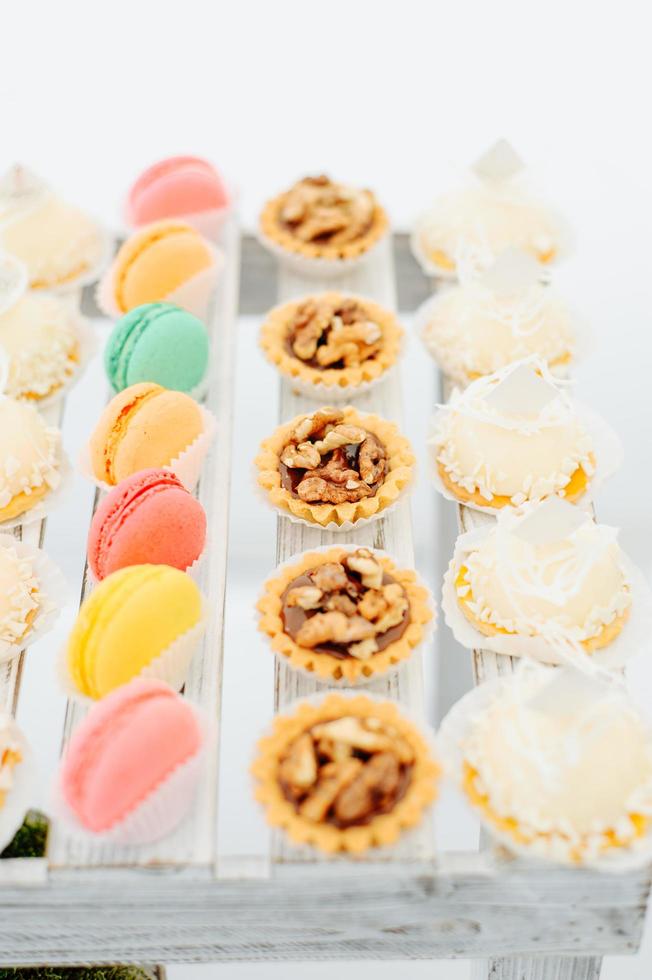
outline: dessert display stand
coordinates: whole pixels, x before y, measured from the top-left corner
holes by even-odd
[[[254,799],[229,798],[225,775],[243,762],[234,745],[233,715],[250,731],[252,744],[266,721],[234,665],[247,659],[248,649],[223,643],[230,495],[247,479],[257,446],[250,446],[248,469],[233,471],[232,438],[238,312],[262,314],[270,304],[318,289],[337,288],[359,292],[391,307],[397,305],[397,285],[404,313],[418,305],[411,292],[429,287],[407,255],[405,235],[386,241],[367,263],[342,280],[311,280],[277,269],[251,238],[242,239],[235,219],[225,226],[226,271],[216,292],[210,324],[215,352],[207,403],[218,419],[218,432],[197,491],[209,517],[209,543],[198,581],[210,606],[208,632],[193,662],[184,694],[201,708],[211,725],[206,773],[190,816],[175,833],[155,844],[138,848],[103,845],[73,836],[61,823],[53,823],[46,857],[0,861],[0,965],[12,965],[314,960],[475,958],[478,980],[596,980],[603,954],[636,953],[641,937],[650,882],[650,869],[617,875],[524,862],[495,849],[464,853],[438,853],[430,819],[391,849],[360,859],[327,858],[291,846],[281,834],[267,834],[257,854],[232,855],[221,850],[220,815],[232,806],[256,809]],[[385,549],[401,564],[414,564],[409,494],[385,517],[352,532],[333,534],[277,518],[277,562],[305,549],[341,541]],[[43,695],[44,667],[32,653],[0,667],[0,699],[5,709],[22,714],[21,699]],[[421,660],[416,656],[398,672],[369,686],[373,692],[399,701],[417,718],[426,715]],[[67,700],[52,684],[38,739],[64,745],[87,708]],[[325,687],[281,664],[266,673],[277,710]],[[402,395],[400,369],[356,402],[360,407],[401,423]],[[511,659],[478,650],[473,655],[477,682],[511,671]],[[316,406],[280,381],[280,422]],[[47,545],[57,515],[23,529],[24,540]],[[460,507],[459,520],[462,531],[493,518]],[[262,580],[275,561],[273,553],[251,588],[251,614]],[[78,584],[82,597],[91,586],[80,550]],[[87,513],[76,515],[78,521],[89,521],[98,496],[88,483]],[[87,406],[89,427],[107,392],[97,392],[95,406]],[[66,408],[52,409],[50,417],[67,425]],[[266,418],[269,433],[277,420]]]

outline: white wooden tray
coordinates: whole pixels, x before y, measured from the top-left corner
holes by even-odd
[[[60,826],[53,826],[46,859],[0,861],[0,964],[147,962],[469,957],[485,959],[483,977],[597,978],[602,954],[635,952],[640,942],[649,885],[648,871],[619,876],[527,865],[496,851],[440,854],[429,820],[392,850],[364,860],[325,859],[292,847],[279,835],[268,833],[250,793],[248,769],[252,747],[273,712],[317,688],[311,680],[251,651],[242,641],[261,583],[276,561],[335,539],[333,535],[279,519],[266,564],[238,591],[233,585],[239,569],[227,565],[230,497],[235,510],[251,494],[251,464],[258,445],[243,443],[238,425],[233,453],[233,406],[236,387],[241,409],[259,418],[261,434],[312,405],[270,374],[278,399],[270,402],[251,386],[247,366],[234,357],[240,331],[245,329],[237,310],[261,313],[265,306],[324,286],[274,269],[249,239],[245,239],[244,290],[239,292],[241,237],[235,221],[224,230],[228,272],[217,290],[212,317],[213,371],[207,403],[218,419],[218,435],[197,492],[209,515],[209,558],[200,584],[210,603],[210,623],[200,654],[196,658],[184,693],[217,722],[207,775],[190,817],[176,833],[149,848],[122,848],[74,843]],[[54,685],[54,660],[75,615],[69,610],[60,627],[13,664],[0,668],[0,703],[18,716],[41,762],[42,807],[62,748],[85,710],[66,701]],[[95,490],[78,478],[74,499],[65,512],[24,530],[24,539],[53,548],[81,598],[89,587],[84,556],[86,533],[96,500]],[[394,255],[400,258],[399,294],[429,288],[408,260],[403,237],[380,248],[372,262],[329,287],[361,292],[391,307],[398,305]],[[409,497],[385,519],[336,539],[385,548],[404,564],[415,562]],[[108,396],[97,365],[92,379],[70,395],[60,417],[71,457]],[[426,709],[421,661],[415,659],[399,673],[371,687],[419,715]],[[403,404],[400,371],[360,399],[360,407],[401,422]],[[474,655],[477,680],[512,669],[510,660],[480,651]],[[264,532],[252,509],[249,523],[231,528],[239,539]],[[475,516],[463,508],[459,515],[462,528]],[[406,385],[411,400],[426,394]]]

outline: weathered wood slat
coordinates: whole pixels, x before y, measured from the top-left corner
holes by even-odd
[[[283,517],[278,518],[277,547],[277,561],[282,563],[303,550],[334,543],[351,542],[388,551],[399,562],[411,567],[414,563],[414,555],[409,497],[405,497],[387,517],[348,532],[329,532],[295,523]],[[279,302],[326,289],[338,289],[367,296],[390,308],[396,305],[395,278],[391,242],[386,240],[366,264],[345,277],[335,280],[307,279],[282,270],[279,277]],[[389,678],[376,680],[367,687],[370,691],[398,700],[419,717],[423,714],[423,678],[420,657],[416,656]],[[353,402],[362,411],[374,412],[401,425],[402,413],[400,371],[393,371],[391,376]],[[278,662],[276,669],[275,704],[277,710],[282,711],[296,698],[327,690],[325,685]],[[432,853],[432,832],[430,821],[426,820],[422,828],[405,837],[391,853],[395,855],[428,858]],[[280,421],[284,422],[300,413],[313,411],[320,403],[295,393],[289,383],[281,381]],[[277,834],[274,845],[274,853],[279,860],[297,860],[300,852]],[[302,855],[307,861],[312,855],[302,850]]]
[[[606,903],[605,876],[554,871],[503,871],[478,861],[471,871],[468,855],[450,856],[439,868],[425,864],[368,864],[364,869],[332,863],[313,868],[297,865],[279,866],[273,878],[265,882],[189,880],[184,875],[165,877],[165,888],[155,871],[133,870],[127,875],[114,870],[77,872],[72,888],[70,873],[54,873],[47,888],[4,891],[0,931],[0,962],[32,962],[37,949],[43,962],[198,962],[202,961],[484,957],[504,953],[586,955],[590,952],[633,952],[639,939],[646,884],[641,878],[613,878],[612,904]]]
[[[58,824],[53,825],[49,853],[51,866],[78,867],[121,865],[126,866],[155,864],[173,866],[192,864],[209,865],[214,861],[215,849],[219,714],[228,524],[233,366],[239,273],[240,231],[234,219],[224,229],[224,245],[227,255],[226,270],[217,287],[210,322],[212,346],[211,377],[206,405],[218,418],[218,435],[206,460],[198,490],[198,496],[209,515],[207,549],[198,576],[198,583],[208,601],[208,619],[205,637],[193,660],[185,688],[185,696],[199,707],[209,724],[205,770],[191,815],[173,835],[147,847],[117,847],[71,836]],[[87,710],[81,703],[70,701],[67,708],[64,729],[64,745]],[[93,587],[86,573],[81,596]]]

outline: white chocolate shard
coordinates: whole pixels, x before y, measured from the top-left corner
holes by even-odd
[[[519,363],[499,381],[486,397],[486,403],[499,412],[508,415],[512,414],[526,418],[536,418],[546,406],[559,397],[558,389],[539,375],[531,363]]]
[[[510,179],[525,167],[524,162],[509,142],[505,139],[499,139],[473,164],[472,169],[476,175],[485,180],[494,181],[501,181]]]

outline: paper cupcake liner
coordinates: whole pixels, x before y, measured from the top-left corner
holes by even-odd
[[[208,609],[204,599],[201,617],[197,624],[176,638],[165,650],[146,665],[135,676],[164,681],[175,691],[180,691],[185,683],[191,662],[205,632],[208,619]],[[68,669],[66,644],[60,649],[57,659],[56,670],[60,685],[68,698],[90,705],[96,700],[81,693],[75,685]]]
[[[60,483],[56,488],[52,489],[33,507],[21,514],[8,520],[0,521],[0,534],[12,529],[44,520],[68,499],[73,489],[73,471],[66,453],[62,449],[60,453],[58,470],[60,477]]]
[[[626,848],[613,848],[598,856],[584,856],[580,865],[570,859],[561,860],[558,851],[549,854],[541,847],[520,843],[508,833],[486,818],[484,812],[471,804],[462,788],[462,776],[465,757],[463,748],[476,720],[490,705],[515,675],[512,674],[487,681],[468,692],[452,707],[444,719],[436,737],[437,757],[443,765],[445,775],[455,783],[467,806],[471,807],[492,837],[510,852],[526,859],[552,863],[594,868],[598,870],[619,872],[644,866],[652,860],[652,825],[646,834]]]
[[[216,284],[222,273],[225,263],[225,258],[222,250],[211,244],[210,246],[214,261],[212,265],[191,278],[185,283],[166,295],[163,300],[178,305],[207,323],[209,317],[211,304]],[[96,291],[96,302],[102,312],[111,319],[118,319],[126,314],[119,309],[114,298],[115,261],[113,262],[99,281]]]
[[[432,778],[434,785],[434,794],[428,802],[415,801],[414,805],[418,807],[418,816],[407,825],[398,827],[398,835],[390,842],[368,844],[362,849],[348,847],[344,850],[327,852],[327,860],[332,861],[349,861],[377,855],[386,858],[399,853],[408,838],[415,835],[429,823],[440,792],[443,773],[435,734],[424,715],[408,710],[403,704],[365,689],[339,689],[322,691],[295,699],[283,708],[259,735],[250,759],[249,769],[253,776],[254,790],[260,785],[260,777],[256,774],[257,762],[262,757],[261,744],[275,736],[275,724],[278,717],[292,717],[304,706],[317,707],[334,693],[341,699],[353,699],[363,697],[380,705],[391,703],[397,710],[401,718],[413,727],[426,745],[429,757],[434,767]],[[257,800],[265,813],[267,823],[284,834],[297,851],[311,857],[318,855],[324,860],[325,851],[310,841],[297,841],[286,828],[269,820],[267,803]],[[348,829],[366,829],[368,824],[361,827]]]
[[[66,396],[82,377],[88,366],[99,350],[99,339],[89,320],[76,313],[76,325],[78,341],[78,356],[71,374],[56,390],[41,398],[22,399],[40,410],[44,409],[56,403]]]
[[[468,532],[458,537],[453,558],[444,576],[441,606],[445,621],[460,644],[471,650],[481,649],[513,657],[526,657],[545,664],[560,665],[570,663],[555,647],[554,642],[541,636],[506,635],[498,633],[489,637],[476,629],[463,613],[457,600],[455,581],[460,566],[465,555],[475,550],[491,531],[492,527],[488,525]],[[585,669],[587,673],[593,672],[596,667],[611,670],[619,669],[636,653],[647,649],[652,631],[652,593],[642,572],[625,556],[621,555],[630,590],[631,603],[629,614],[620,633],[607,647],[585,655],[585,661],[574,656],[572,666]]]
[[[310,528],[332,533],[347,532],[374,523],[395,511],[410,495],[416,483],[417,475],[417,462],[412,465],[412,477],[409,483],[402,488],[394,501],[371,516],[360,518],[353,522],[347,520],[341,524],[330,522],[324,525],[301,518],[275,504],[270,500],[268,492],[258,482],[258,470],[254,463],[252,472],[253,488],[257,498],[276,514],[287,519],[294,524],[299,524]]]
[[[266,235],[258,228],[257,236],[259,243],[277,259],[280,265],[294,273],[307,279],[330,279],[340,277],[344,277],[363,266],[374,256],[379,246],[386,241],[389,231],[389,227],[364,253],[344,259],[313,258],[290,251]]]
[[[333,404],[348,403],[362,396],[389,378],[396,372],[397,362],[376,378],[353,385],[342,386],[338,384],[313,383],[303,378],[292,377],[284,372],[279,372],[294,392],[301,394],[322,404]]]
[[[61,608],[71,601],[71,594],[69,586],[60,570],[42,550],[19,540],[12,535],[0,534],[0,548],[12,548],[20,558],[29,560],[32,564],[34,575],[38,582],[39,607],[26,635],[13,645],[0,640],[0,663],[10,661],[28,647],[47,634],[57,619]]]
[[[206,724],[200,714],[199,718],[203,731],[202,743],[197,753],[179,765],[124,817],[110,828],[104,831],[94,832],[83,826],[64,798],[58,774],[55,779],[52,792],[53,817],[60,822],[68,835],[81,842],[88,843],[134,846],[152,843],[168,835],[184,820],[192,807],[196,791],[205,763],[205,749],[208,737]]]
[[[203,432],[197,438],[182,454],[159,468],[174,472],[186,489],[192,493],[200,477],[203,464],[217,429],[217,421],[212,413],[203,406],[199,405],[204,424]],[[104,492],[109,492],[114,486],[96,478],[92,469],[89,444],[85,443],[77,457],[77,467],[81,474],[88,479],[97,487]]]
[[[365,676],[352,680],[346,678],[322,677],[315,672],[291,663],[289,657],[273,649],[270,637],[265,634],[265,639],[277,662],[323,686],[344,691],[348,689],[360,689],[362,693],[368,693],[365,688],[379,679],[385,680],[398,674],[416,658],[420,658],[427,644],[431,641],[437,626],[437,605],[431,591],[418,574],[414,583],[425,591],[427,595],[426,604],[431,614],[430,621],[421,625],[422,635],[420,641],[411,650],[410,655],[383,670],[375,669],[371,676]],[[265,593],[268,583],[278,577],[279,573],[294,566],[307,554],[329,552],[335,547],[351,552],[365,546],[355,543],[343,543],[324,545],[307,549],[294,555],[289,559],[279,564],[265,576],[264,583],[260,591],[261,596]],[[375,548],[368,548],[373,554],[390,560],[395,564],[399,564],[387,551]],[[257,629],[263,614],[256,609],[253,614]]]
[[[23,733],[12,718],[10,725],[11,736],[19,743],[22,761],[13,768],[13,784],[7,792],[4,802],[0,808],[0,851],[4,849],[11,841],[21,826],[28,810],[33,806],[37,792],[37,769],[33,755]]]
[[[422,245],[421,240],[424,228],[424,223],[423,219],[418,219],[410,235],[410,249],[413,256],[424,274],[429,277],[453,282],[457,280],[457,273],[456,268],[448,270],[434,263],[427,255]]]
[[[596,463],[594,472],[589,479],[587,489],[574,504],[584,510],[590,509],[599,488],[621,466],[623,458],[623,448],[619,436],[604,419],[577,401],[572,400],[578,417],[585,427],[592,441]],[[457,498],[443,482],[436,463],[436,455],[437,449],[432,436],[428,441],[429,453],[429,475],[436,490],[445,498],[457,504],[495,517],[500,510],[489,506],[482,506],[473,501],[463,501]],[[448,410],[440,408],[433,418],[432,427],[434,430],[439,413]]]
[[[474,380],[462,370],[456,372],[446,371],[446,365],[440,359],[435,345],[425,336],[425,332],[437,307],[445,294],[445,290],[440,289],[419,306],[414,315],[414,328],[421,344],[443,373],[455,384],[464,388]],[[574,310],[569,308],[573,323],[574,335],[574,349],[570,361],[556,365],[544,360],[552,377],[561,380],[568,380],[572,370],[592,352],[595,346],[595,335],[586,319]],[[506,363],[503,367],[523,358],[519,357]]]

